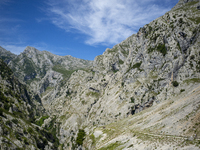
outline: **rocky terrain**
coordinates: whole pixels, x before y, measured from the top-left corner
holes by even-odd
[[[0,56],[11,69],[18,78],[20,82],[24,83],[31,92],[36,94],[41,100],[41,105],[45,110],[44,114],[36,115],[33,123],[41,125],[41,129],[47,129],[57,135],[60,144],[58,149],[145,149],[200,149],[200,86],[200,4],[199,0],[180,0],[177,5],[164,15],[160,17],[139,29],[138,33],[134,34],[111,49],[106,49],[102,55],[97,56],[93,62],[79,59],[68,56],[58,56],[46,51],[40,51],[32,47],[27,47],[24,52],[17,56],[8,52],[4,49],[0,47]]]
[[[35,94],[28,91],[26,85],[22,84],[18,80],[13,74],[12,70],[4,63],[2,59],[0,59],[0,107],[1,105],[0,112],[0,145],[1,149],[34,149],[37,147],[41,149],[48,148],[53,149],[57,149],[59,142],[57,136],[52,132],[54,127],[48,128],[40,128],[40,121],[35,119],[41,119],[42,115],[46,115],[45,110],[42,106],[40,96]]]

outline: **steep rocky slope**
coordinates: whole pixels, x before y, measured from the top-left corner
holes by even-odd
[[[13,73],[10,68],[9,69],[2,59],[0,59],[0,107],[1,105],[0,112],[0,149],[41,149],[48,148],[53,149],[57,149],[59,143],[57,137],[48,131],[48,129],[44,129],[34,124],[39,124],[36,119],[40,119],[43,115],[47,115],[42,105],[41,104],[41,100],[39,96],[34,94],[27,90],[26,86],[22,84],[14,77]]]
[[[60,97],[54,100],[50,108],[52,112],[60,115],[58,120],[62,122],[61,126],[60,135],[61,142],[67,141],[71,143],[72,136],[76,136],[79,128],[83,128],[90,133],[89,131],[98,126],[103,126],[127,117],[143,110],[151,106],[167,101],[177,95],[181,95],[183,91],[187,91],[188,87],[187,83],[199,83],[200,74],[200,59],[199,48],[200,44],[199,31],[199,16],[200,12],[197,8],[199,5],[199,1],[190,1],[186,2],[180,1],[171,11],[141,28],[137,34],[133,35],[111,49],[107,49],[102,55],[96,57],[93,65],[92,72],[82,71],[74,72],[64,87],[60,92]],[[47,100],[44,96],[43,101]],[[70,147],[67,144],[65,148]],[[45,95],[48,97],[48,93]]]
[[[115,46],[111,49],[107,49],[102,55],[96,57],[93,63],[91,62],[73,58],[69,56],[57,56],[45,51],[39,51],[31,47],[27,47],[23,53],[11,60],[8,64],[15,73],[20,79],[29,85],[33,91],[40,95],[44,107],[51,116],[43,122],[42,127],[47,127],[54,123],[59,127],[56,131],[63,149],[75,149],[79,146],[85,149],[152,149],[158,147],[161,149],[162,143],[165,143],[163,149],[183,148],[184,149],[199,149],[199,112],[200,60],[200,4],[198,0],[180,0],[176,6],[169,12],[139,29],[138,33],[131,36]],[[169,147],[170,143],[175,147]],[[83,138],[86,132],[86,139]],[[187,145],[192,143],[192,147]]]
[[[191,149],[195,150],[200,149],[200,134],[199,130],[200,120],[200,83],[187,83],[187,90],[180,95],[173,97],[139,113],[122,120],[115,122],[102,127],[97,127],[90,131],[86,138],[84,142],[84,147],[88,147],[88,149],[98,149],[102,150],[113,149],[127,149],[131,150],[142,149],[186,149],[190,150]]]

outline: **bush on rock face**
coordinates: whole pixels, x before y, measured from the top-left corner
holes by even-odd
[[[85,135],[86,135],[84,130],[80,129],[79,128],[79,132],[77,137],[76,142],[78,145],[82,145],[83,143],[83,142]]]
[[[176,87],[180,84],[176,81],[173,81],[172,83],[174,87]]]

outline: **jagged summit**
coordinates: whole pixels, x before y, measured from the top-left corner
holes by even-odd
[[[11,62],[10,61],[16,57],[16,55],[12,53],[9,51],[8,51],[2,47],[0,45],[0,55],[1,59],[2,59],[7,63]]]
[[[35,47],[27,46],[22,53],[38,53],[39,54],[40,53],[41,55],[42,51],[37,50]]]
[[[196,1],[196,6],[200,6],[200,1],[198,0],[179,0],[179,1],[172,9],[172,10],[182,7],[186,4],[192,2],[194,2],[195,3]],[[199,2],[199,3],[198,4],[198,2]]]

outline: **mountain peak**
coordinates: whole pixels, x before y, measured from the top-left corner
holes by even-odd
[[[35,47],[27,46],[23,52],[24,53],[40,53],[42,51],[37,50]]]
[[[180,1],[176,4],[172,10],[175,9],[179,8],[183,6],[187,3],[192,2],[199,2],[199,6],[200,5],[200,1],[198,0],[178,0]]]

